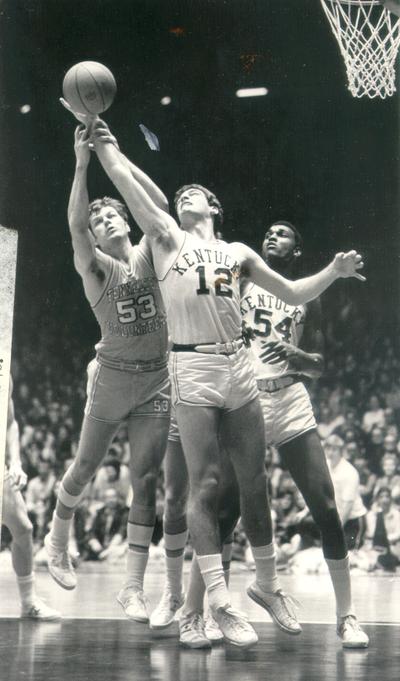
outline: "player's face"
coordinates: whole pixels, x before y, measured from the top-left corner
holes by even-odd
[[[265,236],[262,246],[262,253],[265,260],[268,260],[269,257],[285,259],[291,259],[293,256],[296,249],[296,242],[294,232],[287,226],[278,224],[270,227]]]
[[[208,202],[206,195],[201,190],[194,188],[190,188],[183,192],[177,201],[176,208],[179,220],[182,221],[187,214],[195,215],[202,218],[205,217],[210,217],[212,213],[211,207]]]
[[[123,217],[118,213],[116,209],[111,206],[104,206],[96,213],[90,217],[90,226],[97,242],[102,249],[106,249],[108,244],[114,240],[123,238],[130,232],[129,227]]]

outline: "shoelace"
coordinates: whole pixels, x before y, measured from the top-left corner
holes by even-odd
[[[185,632],[195,629],[196,633],[200,633],[204,635],[204,629],[203,618],[199,613],[195,613],[187,619],[183,620],[181,627],[182,631]]]
[[[356,632],[362,632],[362,630],[358,622],[354,617],[350,615],[345,618],[339,627],[339,631],[340,629],[343,633],[347,630],[345,629],[350,629]]]
[[[281,605],[284,607],[288,615],[293,619],[297,619],[295,610],[300,608],[300,603],[294,597],[287,594],[279,589],[276,593],[280,600]]]
[[[163,597],[160,606],[160,610],[164,611],[168,611],[171,609],[175,611],[179,608],[181,603],[180,598],[175,595],[170,594],[172,593],[167,592]]]
[[[219,614],[220,612],[222,617],[226,619],[231,627],[239,631],[247,630],[248,626],[248,619],[245,614],[230,607],[228,608],[219,610]]]
[[[72,563],[71,559],[67,550],[66,550],[59,554],[52,559],[52,563],[57,566],[60,566],[65,569],[71,570],[72,568]]]

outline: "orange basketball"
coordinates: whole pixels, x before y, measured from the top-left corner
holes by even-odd
[[[116,92],[116,83],[113,75],[109,69],[101,63],[90,61],[84,61],[76,64],[69,69],[64,78],[62,87],[64,97],[75,112],[87,114],[98,114],[107,110],[111,105],[114,99]]]

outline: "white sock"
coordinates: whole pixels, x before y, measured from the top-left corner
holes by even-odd
[[[226,585],[222,563],[221,554],[212,554],[197,557],[202,576],[207,589],[207,593],[210,607],[213,609],[230,605],[230,595]]]
[[[63,519],[58,516],[54,510],[52,521],[52,525],[50,533],[50,537],[51,543],[56,549],[60,550],[64,550],[68,548],[70,530],[72,519]]]
[[[192,560],[188,586],[183,613],[187,614],[195,612],[203,613],[204,596],[206,588],[203,577],[201,573],[196,553],[194,551]]]
[[[17,575],[17,581],[20,597],[22,607],[26,608],[32,605],[34,600],[34,575],[32,572],[30,575],[21,577]]]
[[[326,559],[330,574],[335,594],[336,602],[336,613],[338,618],[347,616],[348,615],[354,615],[351,592],[351,584],[349,564],[348,554],[344,559],[337,560],[331,559]]]
[[[131,587],[135,590],[143,590],[144,577],[149,555],[148,551],[144,552],[137,552],[130,548],[129,547],[127,557],[127,578],[124,586]]]
[[[251,546],[256,568],[256,579],[257,583],[263,591],[274,593],[279,587],[278,577],[276,572],[275,549],[273,542],[272,544],[256,547]]]
[[[182,593],[183,570],[184,558],[184,549],[186,545],[187,537],[187,530],[176,534],[170,534],[164,531],[164,544],[166,553],[165,557],[166,571],[166,579],[167,587],[171,594],[180,597]],[[179,553],[179,555],[167,555],[172,552]]]

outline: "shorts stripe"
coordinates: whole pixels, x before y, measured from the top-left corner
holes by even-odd
[[[86,407],[85,412],[90,413],[94,401],[97,384],[98,379],[101,368],[100,364],[96,362],[96,367],[94,375],[91,384],[91,388],[90,395],[88,395],[88,399]]]
[[[316,430],[316,425],[313,425],[300,431],[279,442],[275,443],[274,443],[277,448],[290,442],[296,439],[304,434],[313,430]]]

